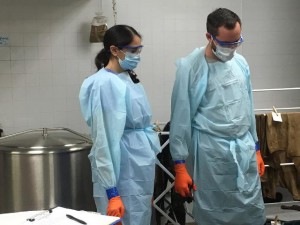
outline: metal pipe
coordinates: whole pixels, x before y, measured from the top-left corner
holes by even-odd
[[[45,128],[31,129],[16,133],[8,135],[5,136],[0,138],[1,140],[16,136],[23,134],[30,133],[34,132],[41,131],[43,136],[46,137],[48,135],[49,131],[62,130],[64,130],[74,134],[83,138],[88,143],[92,143],[92,140],[88,137],[73,130],[67,128],[59,127],[57,128]]]
[[[169,132],[164,131],[162,132],[158,132],[158,134],[163,135],[169,135]]]
[[[251,90],[254,92],[258,92],[273,91],[279,91],[294,90],[300,90],[300,87],[295,87],[291,88],[279,88],[265,89],[255,89]]]
[[[280,166],[288,166],[295,165],[295,164],[291,162],[292,163],[280,163]],[[265,165],[265,167],[270,167],[270,165]]]
[[[293,107],[279,108],[276,107],[276,110],[299,110],[300,108],[300,107]],[[271,108],[264,108],[260,109],[254,109],[254,111],[273,111],[273,109]]]

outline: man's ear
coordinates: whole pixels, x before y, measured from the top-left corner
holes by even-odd
[[[212,37],[210,33],[207,32],[206,35],[207,40],[210,41],[211,41]]]

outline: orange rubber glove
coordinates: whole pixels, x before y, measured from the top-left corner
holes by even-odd
[[[256,150],[256,156],[258,168],[259,175],[262,176],[263,176],[265,169],[264,161],[263,160],[261,155],[260,150]]]
[[[107,215],[110,216],[114,216],[122,218],[123,217],[125,212],[125,208],[122,201],[120,196],[117,196],[110,199],[109,200],[107,210]]]
[[[175,178],[175,183],[174,188],[175,186],[175,191],[183,197],[188,197],[192,196],[192,193],[190,192],[190,188],[193,184],[193,190],[196,190],[196,186],[194,185],[192,180],[186,169],[186,167],[185,163],[174,164]]]

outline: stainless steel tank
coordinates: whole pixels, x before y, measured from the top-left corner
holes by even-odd
[[[53,129],[46,128],[29,130],[0,138],[0,213],[47,209],[56,206],[60,206],[80,210],[94,211],[95,207],[93,197],[92,183],[90,163],[88,157],[92,144],[90,139],[76,132],[66,128],[57,128]]]

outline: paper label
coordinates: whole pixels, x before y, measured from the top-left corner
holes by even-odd
[[[274,121],[278,122],[282,122],[282,120],[281,113],[278,113],[272,112],[272,117]]]

